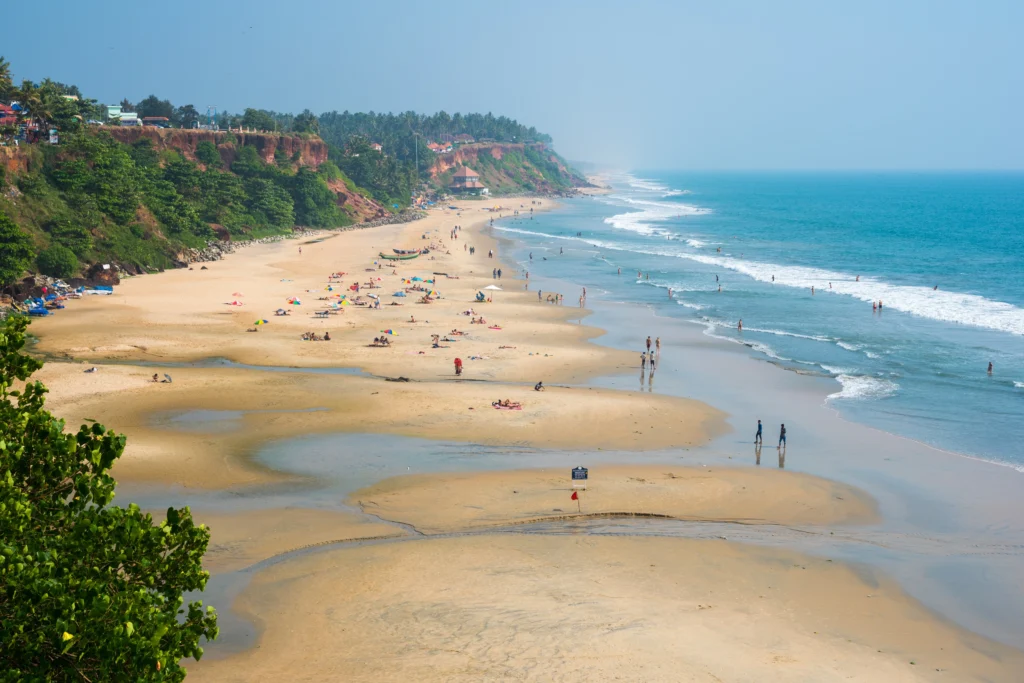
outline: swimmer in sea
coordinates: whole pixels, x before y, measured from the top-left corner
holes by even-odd
[[[994,374],[993,373],[993,363],[989,361],[987,372],[990,375]]]
[[[742,319],[739,319],[738,326],[738,331],[742,331],[743,328],[742,323]]]

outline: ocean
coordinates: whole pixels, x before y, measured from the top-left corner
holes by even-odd
[[[515,259],[533,274],[587,285],[589,297],[652,307],[658,315],[690,320],[722,343],[742,344],[758,357],[795,371],[835,378],[835,391],[825,399],[845,417],[934,446],[1024,470],[1024,173],[746,173],[640,172],[610,176],[612,191],[604,196],[568,200],[559,212],[530,217],[528,208],[496,222],[496,233],[516,240]],[[577,292],[566,296],[566,305],[576,305]]]

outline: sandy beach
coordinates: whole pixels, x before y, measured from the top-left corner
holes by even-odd
[[[866,568],[788,550],[726,541],[574,535],[572,525],[587,517],[644,515],[772,528],[862,529],[879,523],[885,512],[865,490],[824,477],[775,469],[639,463],[640,454],[694,451],[731,435],[728,414],[699,400],[593,384],[597,377],[634,375],[636,355],[590,342],[603,331],[587,324],[578,291],[541,292],[504,260],[485,229],[491,218],[520,210],[520,220],[543,220],[551,200],[520,198],[466,203],[460,212],[441,208],[415,223],[316,235],[246,248],[222,261],[125,281],[112,296],[76,301],[58,316],[34,322],[35,350],[51,360],[38,376],[51,389],[48,406],[72,425],[93,418],[128,434],[128,449],[113,473],[127,487],[184,500],[195,493],[224,492],[240,502],[195,512],[213,531],[206,567],[226,581],[241,581],[235,603],[215,605],[255,625],[255,647],[227,654],[210,645],[202,662],[189,664],[190,680],[674,680],[1012,680],[1024,665],[1020,652],[962,629],[927,610],[888,578]],[[565,470],[453,471],[384,478],[322,508],[259,502],[266,491],[314,489],[320,481],[275,470],[254,457],[267,444],[336,433],[415,437],[479,447],[540,448],[561,453],[614,451],[619,461],[595,470],[577,509]],[[431,252],[414,260],[376,264],[381,253],[426,246]],[[521,405],[517,411],[494,408],[503,399]],[[303,341],[302,334],[330,335],[330,341]],[[561,306],[545,297],[563,294]],[[385,335],[389,346],[370,344]]]

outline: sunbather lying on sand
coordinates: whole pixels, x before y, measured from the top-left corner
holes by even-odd
[[[508,399],[503,400],[505,401],[500,400],[492,402],[492,406],[503,408],[522,408],[521,403],[517,402],[513,402]]]

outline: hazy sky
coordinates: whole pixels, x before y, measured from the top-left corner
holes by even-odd
[[[278,110],[477,111],[508,115],[554,135],[556,148],[570,158],[637,168],[745,169],[889,168],[1023,168],[1024,156],[1024,0],[955,2],[924,1],[600,2],[458,0],[454,2],[224,0],[116,3],[59,1],[42,10],[31,2],[7,7],[0,51],[12,64],[16,79],[49,77],[77,85],[101,102],[137,101],[152,93],[175,103],[240,111],[248,106]]]

